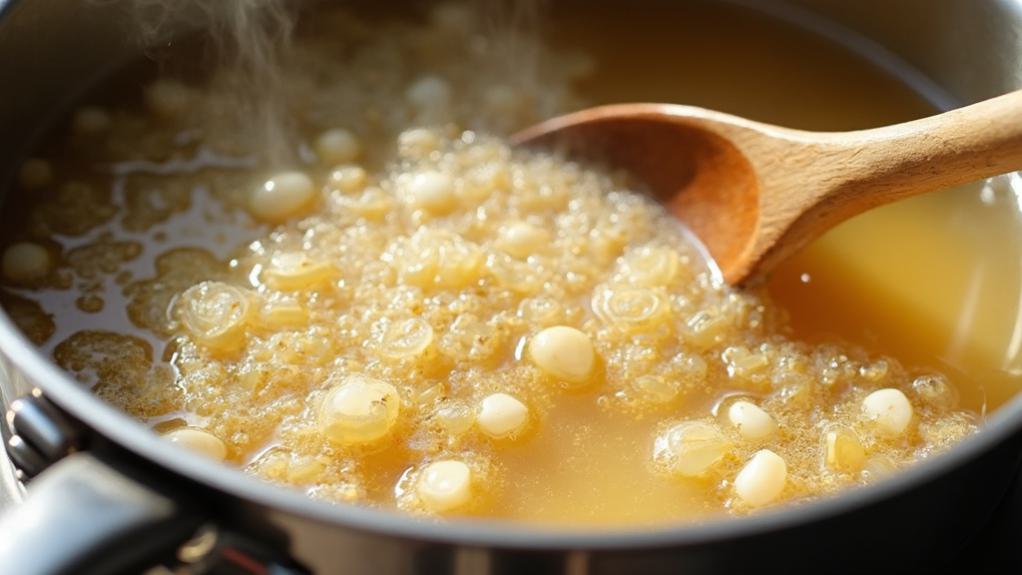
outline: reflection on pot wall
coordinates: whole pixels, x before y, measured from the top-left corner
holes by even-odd
[[[792,0],[792,4],[803,6],[822,13],[877,40],[907,60],[953,95],[959,102],[967,103],[995,96],[1022,86],[1022,3],[1018,0],[998,0],[979,2],[968,0],[915,0],[847,2],[842,0]]]

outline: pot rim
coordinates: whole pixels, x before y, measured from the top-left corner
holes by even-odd
[[[821,521],[893,498],[979,457],[1022,429],[1022,392],[984,419],[983,430],[942,453],[905,469],[875,484],[851,488],[841,493],[802,504],[788,505],[750,516],[736,517],[723,516],[696,523],[654,525],[619,528],[552,527],[530,523],[517,523],[479,519],[460,519],[442,522],[426,520],[399,512],[342,503],[334,504],[315,500],[295,490],[277,486],[164,441],[143,424],[100,399],[52,362],[23,334],[0,307],[0,352],[35,386],[39,386],[47,398],[114,443],[177,474],[243,500],[314,521],[388,537],[399,537],[424,542],[512,549],[591,551],[691,546],[757,535]],[[994,0],[999,4],[1022,16],[1022,0]],[[0,20],[18,1],[0,0]],[[756,5],[748,0],[724,0],[756,9]]]
[[[917,464],[875,484],[853,488],[839,494],[803,504],[787,506],[746,517],[723,516],[697,523],[605,529],[554,528],[530,523],[516,523],[476,519],[460,519],[447,522],[429,521],[399,512],[341,503],[333,504],[315,500],[295,490],[279,487],[165,441],[137,420],[106,403],[49,360],[19,331],[7,314],[0,309],[0,348],[45,396],[102,435],[138,455],[183,476],[242,499],[319,522],[361,530],[370,533],[435,543],[543,550],[583,549],[588,550],[689,546],[757,535],[826,519],[894,497],[981,456],[1022,428],[1022,394],[1016,396],[986,420],[983,430],[945,452]]]

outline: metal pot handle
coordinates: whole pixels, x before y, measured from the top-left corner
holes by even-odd
[[[203,520],[197,514],[190,512],[172,499],[150,488],[86,451],[64,457],[33,481],[25,502],[7,511],[0,519],[0,562],[3,572],[24,575],[47,575],[66,574],[97,575],[114,573],[135,572],[158,563],[164,558],[172,559],[179,546],[196,532]]]
[[[282,550],[287,548],[287,534],[251,518],[229,522],[229,513],[214,510],[209,494],[191,482],[149,464],[93,436],[36,391],[30,395],[13,401],[0,426],[4,446],[22,481],[32,477],[25,502],[0,515],[0,572],[22,575],[105,575],[141,571],[149,567],[185,565],[192,575],[220,573],[247,575],[303,575],[307,573]]]

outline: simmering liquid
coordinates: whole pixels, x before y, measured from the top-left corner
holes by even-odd
[[[470,515],[576,526],[647,524],[750,511],[867,483],[946,448],[980,426],[984,414],[1015,393],[1018,339],[1012,310],[1018,309],[1017,249],[999,245],[1017,233],[1011,178],[906,202],[870,213],[835,230],[781,269],[763,293],[739,293],[722,286],[696,244],[641,196],[639,184],[602,168],[509,149],[499,136],[550,115],[594,103],[645,100],[690,103],[806,129],[849,129],[909,119],[930,111],[922,98],[836,44],[739,9],[698,3],[654,2],[623,17],[612,2],[557,3],[542,40],[512,29],[476,37],[469,12],[455,5],[434,11],[426,21],[363,21],[341,10],[319,15],[298,39],[284,95],[293,114],[294,158],[267,162],[245,132],[220,123],[235,102],[222,72],[152,80],[152,72],[127,74],[85,102],[26,165],[4,211],[4,307],[39,345],[97,393],[182,444],[323,500],[361,503],[438,516]]]
[[[954,371],[969,383],[959,386],[964,407],[985,412],[996,408],[1017,393],[1022,385],[1019,288],[1022,284],[1018,194],[1022,181],[1014,174],[876,208],[838,227],[784,265],[773,276],[769,291],[791,316],[793,328],[801,339],[816,341],[840,339],[892,354],[913,364]],[[583,46],[600,61],[604,75],[587,79],[582,87],[600,102],[659,101],[692,104],[794,128],[825,131],[862,129],[915,119],[935,112],[925,97],[830,40],[766,20],[744,10],[703,3],[652,2],[659,10],[637,11],[620,47],[600,40],[603,28],[572,19],[560,24],[558,37]],[[613,2],[585,3],[594,21],[609,23],[620,17]],[[642,58],[635,54],[665,55]]]

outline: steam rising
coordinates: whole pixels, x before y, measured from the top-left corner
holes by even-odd
[[[213,88],[229,96],[234,105],[232,110],[225,111],[231,118],[210,118],[216,122],[227,122],[233,129],[246,131],[251,138],[263,143],[262,149],[271,163],[280,164],[292,161],[291,128],[286,112],[283,70],[290,50],[292,35],[297,17],[294,2],[285,0],[131,0],[143,44],[158,45],[169,42],[172,37],[194,31],[205,35],[211,44],[218,66],[229,73],[217,74],[221,83]]]
[[[348,45],[342,42],[317,55],[291,43],[300,7],[311,3],[294,0],[125,0],[130,3],[145,46],[165,46],[184,33],[196,32],[208,38],[216,70],[213,83],[206,86],[221,104],[206,112],[203,125],[214,131],[234,133],[257,149],[262,161],[282,167],[297,162],[298,119],[318,118],[317,124],[329,126],[331,117],[353,118],[350,110],[370,107],[393,98],[393,92],[405,89],[397,86],[360,87],[354,91],[344,75],[333,75],[337,61],[351,56]],[[462,31],[451,37],[479,76],[475,90],[462,90],[457,96],[461,103],[488,98],[487,89],[510,86],[538,116],[523,119],[528,123],[561,111],[570,98],[561,82],[552,81],[549,72],[553,58],[538,37],[545,0],[466,0],[430,5],[430,18],[435,26]],[[487,115],[497,121],[479,124],[476,118],[445,118],[461,120],[466,127],[504,132],[522,127],[523,118],[505,111]],[[361,55],[388,67],[393,40],[362,35],[360,30],[347,29],[352,36],[360,38],[370,54]],[[302,99],[302,109],[294,109],[294,86],[316,86],[316,95]],[[367,132],[373,128],[357,125],[348,127]],[[408,127],[406,118],[393,127]],[[443,70],[429,71],[443,75]]]

